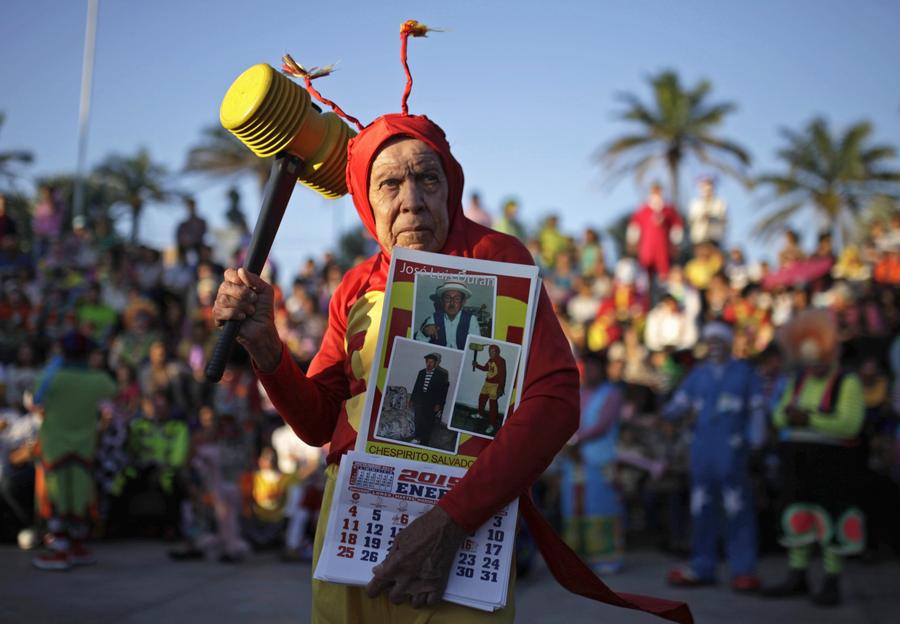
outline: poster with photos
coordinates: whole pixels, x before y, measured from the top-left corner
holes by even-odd
[[[478,344],[496,344],[506,350],[508,389],[505,384],[498,407],[505,419],[520,397],[540,284],[537,267],[394,248],[386,286],[380,329],[355,450],[372,454],[468,468],[493,436],[475,427],[451,429],[452,403],[467,365],[471,370],[471,339]],[[440,357],[427,374],[429,353]],[[442,393],[446,385],[447,397],[425,398],[427,394]],[[424,375],[428,375],[428,391],[423,390]]]

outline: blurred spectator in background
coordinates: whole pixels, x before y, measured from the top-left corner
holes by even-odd
[[[692,535],[690,565],[672,570],[667,580],[675,586],[695,587],[714,583],[718,564],[718,540],[722,535],[730,568],[732,589],[739,592],[756,591],[760,583],[756,576],[757,544],[753,494],[748,475],[749,449],[762,443],[765,409],[760,378],[747,362],[730,359],[733,332],[727,324],[716,322],[704,326],[703,338],[708,350],[707,360],[693,369],[678,389],[673,400],[662,412],[668,418],[694,416],[690,461]]]
[[[39,436],[39,455],[50,504],[49,530],[53,537],[46,552],[33,558],[33,563],[37,568],[47,570],[66,570],[73,566],[95,563],[94,556],[86,545],[89,534],[89,511],[95,497],[94,479],[91,468],[96,448],[97,416],[100,402],[112,398],[116,389],[114,381],[105,373],[87,369],[84,363],[92,348],[89,338],[76,332],[70,332],[62,340],[62,359],[45,369],[37,384],[34,401],[42,406],[44,414]]]
[[[838,330],[832,318],[826,312],[809,310],[801,313],[783,328],[779,336],[780,343],[796,373],[787,383],[772,419],[782,441],[782,543],[789,551],[789,573],[782,582],[766,587],[763,593],[769,597],[785,597],[809,593],[807,574],[812,547],[817,544],[821,547],[826,575],[820,588],[813,596],[813,602],[823,606],[834,606],[842,602],[839,581],[843,555],[861,552],[864,547],[864,519],[857,504],[858,494],[855,490],[862,478],[858,439],[864,420],[864,394],[859,378],[839,366],[840,347]]]
[[[38,197],[34,207],[32,219],[32,229],[34,240],[33,251],[36,261],[48,253],[51,244],[57,241],[60,235],[65,209],[60,200],[56,189],[51,186],[41,186],[38,190]]]
[[[697,184],[698,196],[691,201],[688,212],[688,219],[690,238],[690,242],[695,245],[708,242],[721,248],[725,237],[727,222],[727,209],[726,202],[715,194],[716,179],[708,175],[699,178]]]
[[[664,294],[660,302],[648,313],[644,335],[644,342],[651,351],[662,351],[668,349],[677,351],[689,349],[694,346],[697,340],[696,322],[681,307],[675,297],[670,294]]]
[[[802,250],[797,232],[791,229],[786,229],[784,233],[784,245],[778,255],[779,268],[785,268],[790,266],[805,259],[806,255]]]
[[[588,228],[584,231],[582,243],[578,246],[579,260],[579,269],[582,276],[589,277],[593,277],[599,273],[605,271],[605,264],[604,253],[599,234],[595,229]]]
[[[241,474],[248,468],[250,460],[250,450],[245,436],[235,418],[229,414],[218,414],[214,434],[196,447],[193,461],[204,481],[204,486],[211,496],[216,522],[216,530],[198,538],[198,544],[202,550],[218,554],[219,561],[226,563],[240,562],[249,552],[249,546],[241,536],[241,494],[239,482]]]
[[[465,216],[475,222],[486,227],[491,227],[492,221],[491,217],[487,212],[482,205],[480,196],[476,191],[470,194],[469,202],[464,211]]]
[[[526,231],[517,217],[519,209],[519,202],[513,198],[509,198],[504,201],[501,211],[501,216],[496,219],[493,224],[493,229],[514,236],[520,240],[525,242],[526,236]]]
[[[555,267],[559,255],[567,251],[569,246],[569,239],[559,229],[559,217],[555,214],[550,214],[545,219],[538,232],[538,239],[540,243],[543,265],[547,267]]]
[[[203,245],[207,230],[207,222],[197,214],[196,202],[193,197],[185,197],[184,203],[187,214],[186,218],[177,225],[175,236],[176,245],[180,261],[184,263],[196,264],[199,259],[200,249]],[[194,257],[188,256],[189,252],[194,252]]]
[[[624,533],[622,505],[614,483],[617,439],[624,398],[620,387],[623,363],[620,359],[610,360],[607,353],[603,356],[591,354],[583,358],[582,417],[579,430],[563,454],[560,499],[564,524],[563,534],[566,541],[597,574],[610,574],[620,570],[624,560]]]

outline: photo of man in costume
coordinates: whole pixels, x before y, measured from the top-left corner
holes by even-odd
[[[521,349],[520,345],[499,341],[470,338],[466,344],[465,357],[472,356],[461,368],[458,391],[452,396],[452,409],[449,415],[449,429],[486,438],[494,438],[504,423],[509,407]]]
[[[424,319],[415,332],[414,336],[416,340],[428,342],[432,344],[457,349],[463,349],[468,335],[480,336],[481,332],[477,317],[472,311],[464,308],[465,304],[472,296],[472,292],[464,283],[457,281],[447,281],[436,289],[435,297],[438,309]]]
[[[432,352],[425,356],[425,368],[419,371],[409,401],[409,406],[414,409],[415,417],[415,437],[411,442],[415,444],[429,445],[435,420],[439,417],[444,406],[449,388],[449,376],[447,371],[440,367],[441,357],[440,353]]]
[[[487,373],[479,397],[478,411],[475,417],[479,419],[488,419],[488,426],[484,433],[491,435],[495,433],[501,424],[498,409],[498,400],[504,395],[507,375],[506,360],[500,356],[500,350],[499,346],[492,344],[488,346],[489,358],[484,365],[477,363],[477,351],[472,354],[476,356],[473,362],[474,367]]]

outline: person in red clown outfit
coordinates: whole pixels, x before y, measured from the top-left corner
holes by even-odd
[[[488,349],[489,359],[484,365],[475,363],[475,368],[487,372],[483,386],[479,395],[478,418],[489,418],[489,425],[485,432],[489,435],[494,434],[500,426],[500,416],[498,410],[498,402],[505,392],[507,367],[505,359],[501,357],[499,346],[491,344]]]
[[[517,239],[477,224],[463,216],[462,204],[464,175],[440,127],[423,115],[409,115],[406,104],[412,82],[406,62],[407,36],[425,36],[428,28],[411,20],[401,27],[401,58],[408,77],[400,114],[382,115],[360,131],[348,146],[346,177],[351,196],[364,227],[379,243],[379,252],[347,272],[330,302],[328,324],[322,345],[305,374],[300,370],[278,337],[273,321],[272,286],[244,269],[227,269],[214,306],[215,321],[242,320],[238,341],[250,352],[258,376],[276,409],[302,440],[317,447],[330,442],[326,482],[313,557],[319,558],[341,456],[354,447],[375,348],[392,248],[402,247],[456,256],[533,265],[531,255]],[[513,591],[505,608],[491,614],[441,601],[455,554],[462,541],[505,505],[519,497],[520,509],[556,577],[574,592],[616,605],[651,612],[676,621],[693,621],[686,604],[612,592],[568,549],[539,513],[527,493],[530,487],[578,427],[579,401],[578,375],[572,355],[545,291],[541,291],[521,401],[494,439],[477,439],[477,459],[462,480],[431,509],[400,532],[387,559],[375,568],[373,578],[366,588],[313,580],[312,622],[511,622],[514,617]]]
[[[672,254],[671,247],[680,244],[683,237],[683,220],[675,208],[671,205],[665,203],[661,185],[657,183],[652,183],[647,201],[633,214],[627,229],[627,240],[629,247],[636,253],[640,265],[659,279],[665,280],[668,274]]]

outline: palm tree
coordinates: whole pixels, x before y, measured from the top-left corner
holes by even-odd
[[[885,144],[871,144],[872,124],[866,121],[851,125],[839,136],[833,136],[826,120],[816,117],[800,133],[784,128],[781,132],[788,144],[776,154],[785,167],[784,172],[761,175],[756,183],[771,189],[772,195],[763,201],[774,206],[770,213],[759,220],[755,229],[757,236],[768,237],[782,229],[788,220],[807,209],[811,209],[836,234],[840,234],[846,241],[854,222],[859,219],[863,210],[877,197],[900,198],[900,171],[888,167],[885,162],[896,157],[897,151],[893,146]]]
[[[203,130],[204,141],[190,149],[183,171],[199,173],[222,177],[231,177],[249,174],[254,176],[261,193],[268,179],[272,163],[272,158],[260,158],[254,154],[232,134],[220,126],[214,125]]]
[[[710,81],[702,80],[692,88],[685,89],[675,71],[666,70],[648,79],[653,91],[653,100],[647,105],[634,95],[626,93],[619,96],[626,106],[618,115],[620,119],[637,124],[632,132],[614,139],[596,153],[596,158],[613,179],[634,172],[640,185],[650,170],[662,165],[668,170],[673,204],[679,204],[679,171],[686,157],[694,157],[702,163],[749,184],[745,171],[751,160],[749,153],[738,144],[715,134],[716,129],[727,115],[737,108],[732,102],[711,103],[707,100],[712,87]]]
[[[23,150],[11,150],[7,151],[0,151],[0,178],[5,179],[8,184],[18,177],[15,167],[16,164],[30,164],[33,160],[33,156],[30,152]],[[0,129],[5,121],[5,114],[0,113]]]
[[[146,148],[140,148],[135,156],[131,157],[112,155],[95,169],[95,173],[110,189],[113,205],[124,204],[131,213],[131,244],[137,243],[138,238],[140,219],[143,208],[148,202],[163,202],[174,193],[167,187],[167,173],[163,165],[153,162]]]

